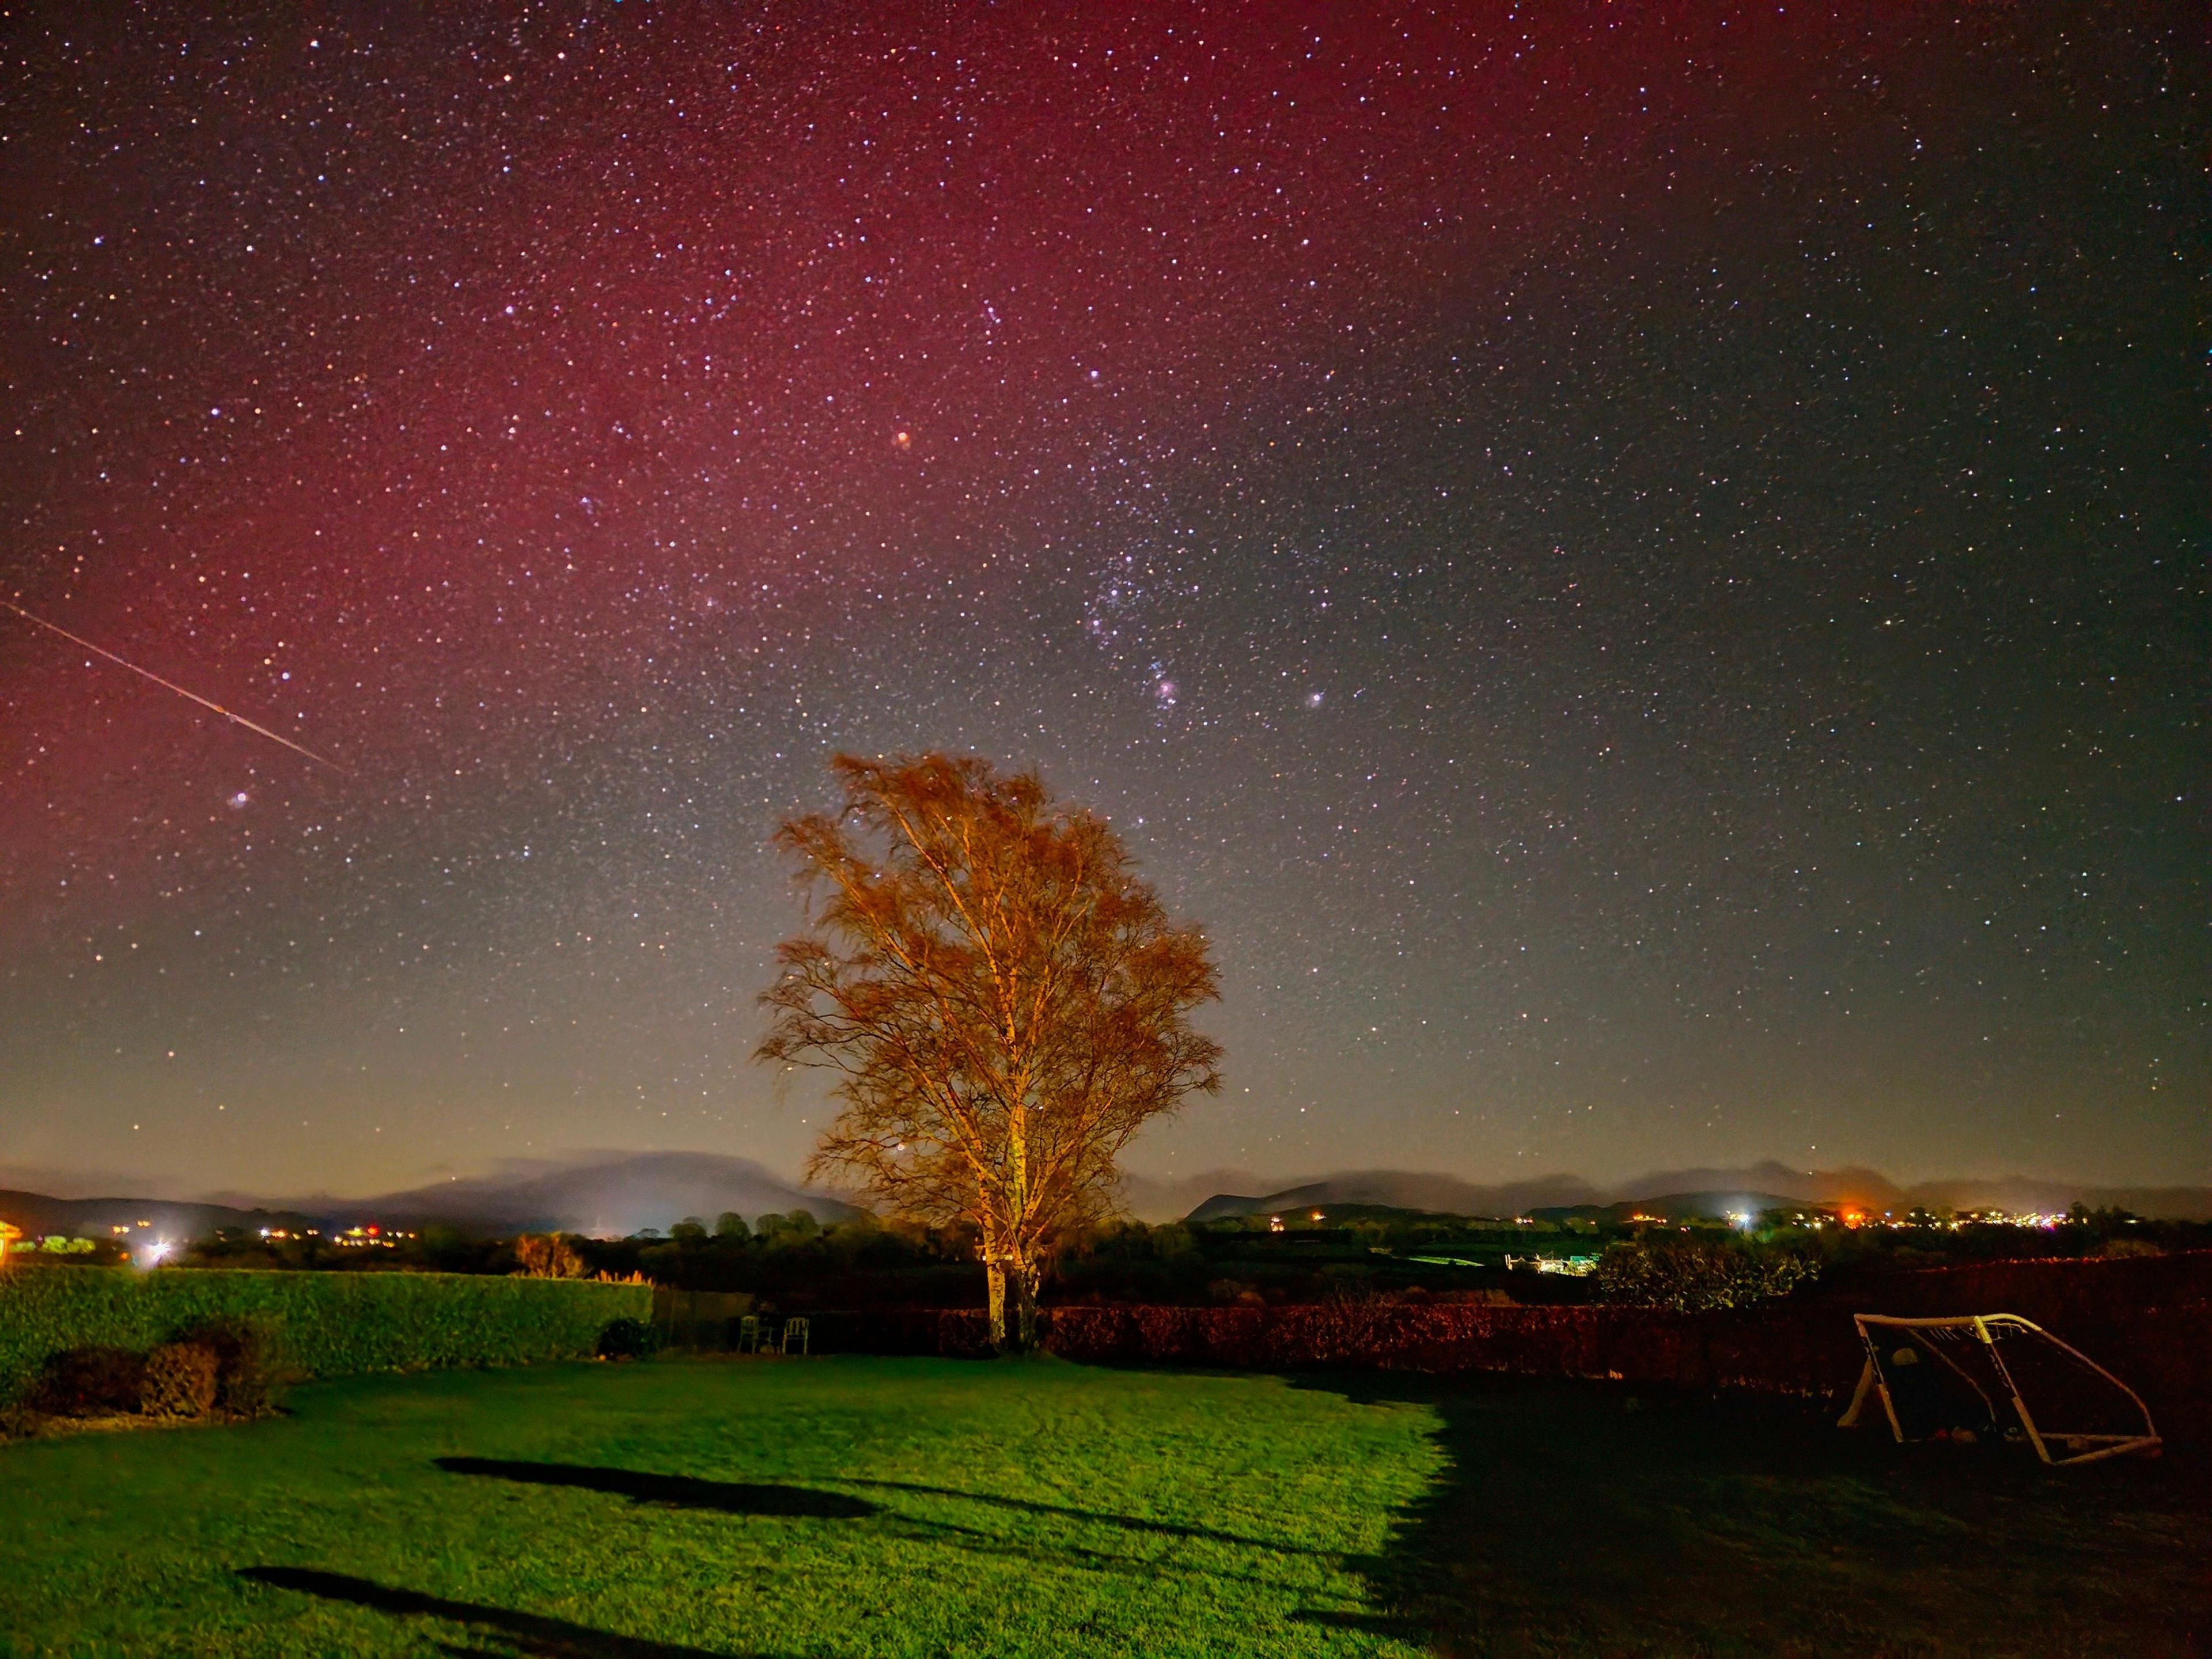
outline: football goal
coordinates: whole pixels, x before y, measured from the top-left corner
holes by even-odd
[[[2024,1439],[2046,1465],[2074,1464],[2131,1453],[2156,1454],[2162,1443],[2142,1400],[2112,1374],[2065,1342],[2025,1318],[2009,1314],[1916,1318],[1863,1314],[1854,1318],[1867,1358],[1842,1427],[1854,1426],[1875,1400],[1899,1441]]]

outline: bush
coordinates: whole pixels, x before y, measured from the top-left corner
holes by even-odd
[[[191,1340],[159,1345],[146,1356],[137,1406],[142,1413],[152,1417],[196,1419],[208,1415],[215,1407],[217,1396],[219,1362],[212,1348]]]
[[[658,1351],[662,1342],[658,1327],[647,1321],[624,1316],[609,1322],[599,1333],[596,1348],[598,1357],[604,1359],[626,1359],[648,1357]]]
[[[652,1291],[648,1285],[436,1273],[87,1268],[0,1274],[0,1401],[14,1398],[61,1352],[96,1345],[143,1351],[215,1322],[246,1321],[261,1328],[270,1370],[309,1379],[383,1370],[520,1364],[590,1357],[609,1318],[648,1315]],[[234,1407],[218,1396],[218,1410],[266,1410],[266,1395],[256,1405],[246,1372],[233,1380]]]
[[[1818,1259],[1786,1252],[1755,1250],[1743,1246],[1690,1240],[1657,1243],[1638,1240],[1611,1245],[1600,1259],[1593,1276],[1594,1286],[1605,1301],[1685,1312],[1710,1311],[1739,1307],[1786,1294],[1819,1274]]]
[[[557,1235],[523,1235],[516,1238],[514,1245],[520,1275],[536,1278],[578,1279],[584,1277],[587,1270],[584,1259],[568,1239]]]
[[[274,1335],[267,1326],[248,1318],[231,1316],[205,1321],[190,1328],[184,1338],[209,1354],[216,1367],[216,1391],[214,1406],[227,1416],[246,1419],[263,1416],[275,1409],[283,1376],[276,1357]]]
[[[2164,1249],[2153,1239],[2122,1237],[2104,1241],[2097,1254],[2106,1259],[2132,1259],[2160,1256],[2166,1254]]]
[[[86,1345],[63,1350],[46,1358],[31,1401],[37,1410],[58,1416],[93,1417],[137,1411],[146,1378],[146,1359],[131,1349],[114,1345]]]

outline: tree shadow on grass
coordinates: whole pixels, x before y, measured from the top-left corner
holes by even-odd
[[[538,1485],[580,1488],[624,1496],[638,1502],[741,1515],[853,1519],[879,1514],[880,1505],[844,1494],[780,1484],[738,1483],[600,1467],[447,1455],[433,1461],[446,1472]]]
[[[459,1601],[389,1586],[353,1576],[310,1569],[283,1567],[254,1567],[241,1570],[239,1576],[264,1584],[400,1616],[441,1620],[491,1632],[510,1650],[534,1659],[728,1659],[706,1650],[618,1635],[564,1620],[483,1605]],[[447,1647],[449,1653],[478,1655],[497,1652],[496,1649]]]
[[[963,1500],[1041,1516],[1065,1519],[1133,1532],[1251,1548],[1289,1555],[1336,1555],[1340,1553],[1188,1524],[1159,1521],[921,1483],[848,1478],[840,1484]]]
[[[1710,1654],[1855,1659],[1910,1651],[1934,1656],[1992,1652],[2207,1655],[2205,1502],[2170,1466],[2118,1462],[2074,1471],[2045,1471],[2018,1447],[1896,1447],[1884,1436],[1838,1432],[1829,1413],[1778,1401],[1676,1397],[1614,1385],[1367,1375],[1290,1378],[1362,1403],[1416,1403],[1435,1413],[1445,1466],[1425,1494],[1401,1512],[1389,1550],[1356,1566],[1384,1616],[1312,1611],[1308,1621],[1391,1634],[1451,1656]]]
[[[1046,1547],[1016,1543],[972,1527],[902,1515],[863,1498],[798,1486],[726,1482],[591,1466],[449,1456],[434,1459],[436,1466],[450,1473],[612,1492],[637,1501],[735,1514],[857,1519],[881,1516],[895,1523],[901,1534],[920,1541],[940,1542],[974,1553],[1063,1565],[1074,1562],[1106,1573],[1179,1573],[1265,1584],[1273,1582],[1261,1576],[1216,1568],[1188,1568],[1058,1542]],[[1287,1554],[1332,1553],[1207,1528],[915,1483],[851,1479],[840,1483],[970,1501],[1027,1515],[1109,1526],[1141,1534],[1202,1540]]]
[[[1155,1579],[1170,1578],[1217,1585],[1231,1582],[1268,1589],[1293,1589],[1292,1583],[1265,1573],[1188,1559],[1181,1552],[1157,1554],[1123,1554],[1054,1538],[1048,1541],[1017,1541],[975,1527],[891,1512],[886,1516],[892,1525],[889,1535],[919,1543],[938,1545],[975,1556],[1036,1565],[1056,1571],[1077,1568],[1104,1576]],[[1038,1509],[1048,1514],[1079,1513]],[[1175,1537],[1174,1530],[1163,1527],[1162,1531]],[[1249,1547],[1275,1549],[1271,1544]]]

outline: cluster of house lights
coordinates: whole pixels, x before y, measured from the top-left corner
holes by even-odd
[[[385,1230],[376,1224],[355,1226],[333,1238],[332,1243],[339,1248],[397,1248],[401,1242],[415,1239],[415,1233]]]
[[[1833,1218],[1820,1215],[1796,1217],[1800,1224],[1816,1229],[1831,1222],[1850,1228],[1875,1227],[1923,1230],[1931,1228],[1957,1231],[1973,1224],[2051,1231],[2068,1223],[2069,1216],[2061,1212],[2008,1212],[1994,1207],[1959,1212],[1943,1218],[1921,1212],[1918,1218],[1884,1211],[1878,1215],[1848,1208]]]

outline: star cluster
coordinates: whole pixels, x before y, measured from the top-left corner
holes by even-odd
[[[766,840],[779,817],[823,799],[829,753],[951,746],[1024,763],[1112,817],[1177,909],[1209,924],[1224,963],[1230,1089],[1143,1152],[1156,1167],[1422,1165],[1480,1176],[1749,1160],[2201,1180],[2209,1177],[2205,745],[2204,40],[2191,9],[1470,8],[953,7],[931,3],[819,11],[637,4],[438,9],[33,9],[0,47],[3,595],[338,763],[325,769],[0,613],[0,1163],[245,1188],[373,1189],[500,1157],[586,1146],[703,1147],[796,1164],[821,1108],[748,1064],[771,946],[799,914]]]

